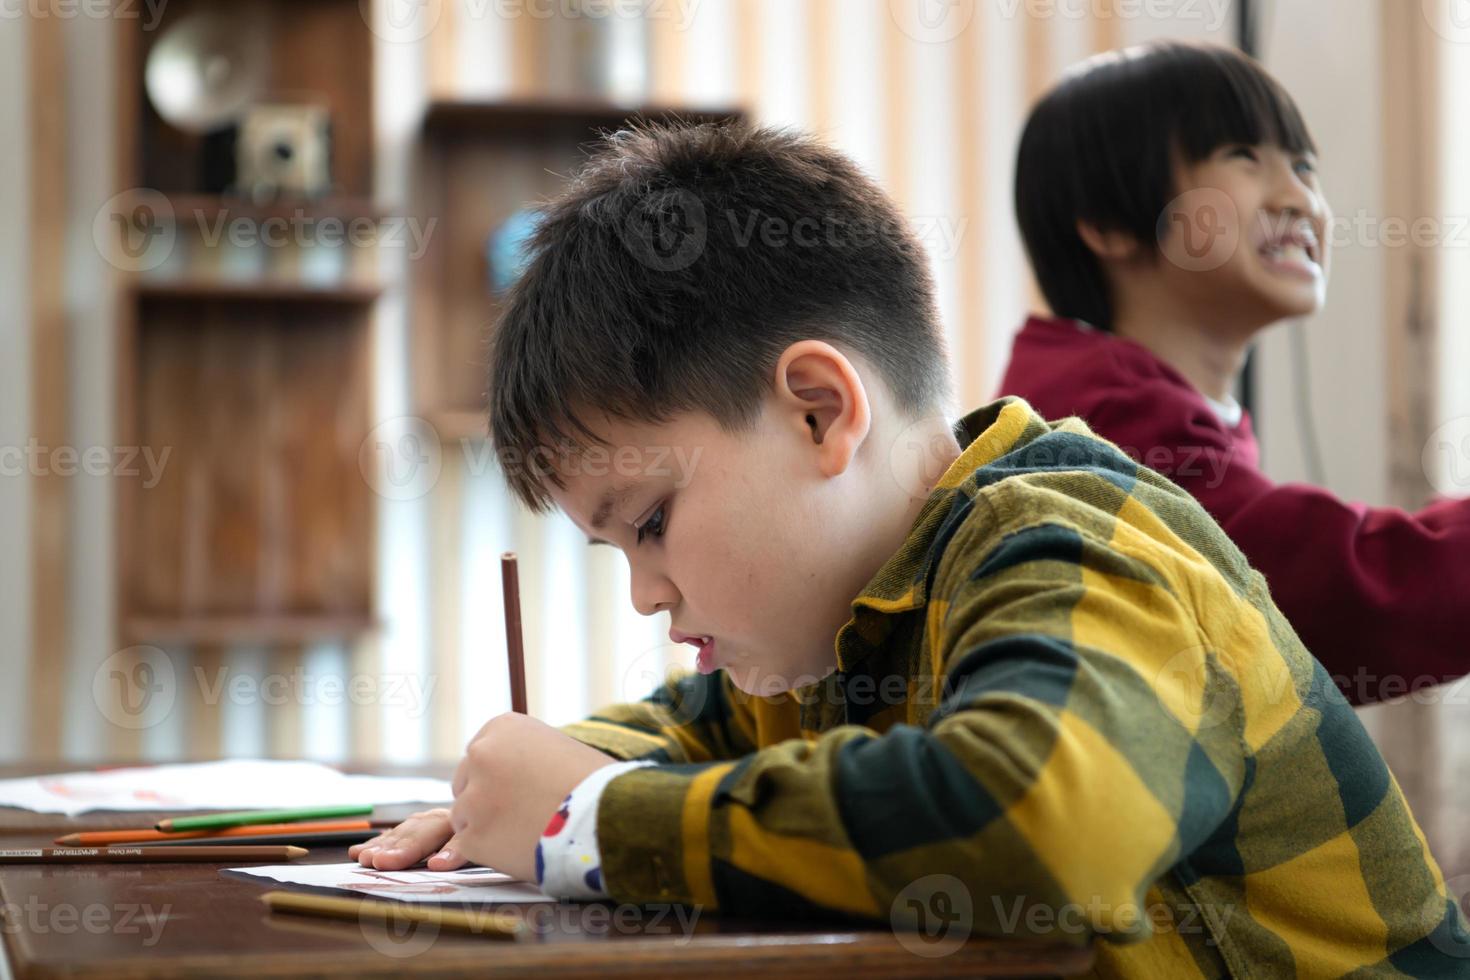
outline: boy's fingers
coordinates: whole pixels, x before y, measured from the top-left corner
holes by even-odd
[[[420,816],[416,815],[409,818],[403,823],[369,840],[349,848],[349,858],[356,858],[366,867],[373,867],[372,856],[377,853],[402,847],[406,836],[412,832],[412,826],[420,822]]]
[[[451,837],[428,861],[429,870],[440,871],[447,871],[456,869],[469,863],[460,850],[458,836]]]
[[[369,852],[363,856],[370,862],[369,866],[376,870],[389,871],[403,870],[417,864],[422,857],[422,853],[415,853],[403,848],[395,848],[386,850]]]
[[[351,845],[348,851],[349,858],[354,859],[365,849],[378,846],[387,834],[379,834],[379,835],[366,841]]]
[[[446,816],[440,811],[417,815],[373,841],[365,842],[363,849],[357,856],[363,866],[381,870],[401,870],[417,863],[425,857],[438,851],[452,833]]]

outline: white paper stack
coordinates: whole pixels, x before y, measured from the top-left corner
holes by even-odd
[[[555,900],[530,883],[516,880],[501,872],[482,867],[469,867],[447,872],[435,872],[419,869],[392,872],[371,870],[352,862],[343,864],[254,866],[220,870],[223,875],[268,880],[311,889],[329,889],[354,894],[421,903],[472,904],[496,902],[550,902]]]
[[[349,775],[317,762],[268,760],[230,760],[216,762],[132,767],[0,780],[0,805],[42,812],[72,815],[93,811],[224,810],[278,809],[338,805],[381,805],[403,803],[446,805],[453,799],[449,782],[428,778]]]

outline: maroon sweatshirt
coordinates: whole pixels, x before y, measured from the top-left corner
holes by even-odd
[[[1022,396],[1047,419],[1076,415],[1136,459],[1172,478],[1201,502],[1267,580],[1274,599],[1305,642],[1354,704],[1393,698],[1470,673],[1470,500],[1443,501],[1413,514],[1394,508],[1348,503],[1310,484],[1275,484],[1260,470],[1258,446],[1247,413],[1235,427],[1227,426],[1188,380],[1140,344],[1068,320],[1032,317],[1017,336],[1000,394]]]

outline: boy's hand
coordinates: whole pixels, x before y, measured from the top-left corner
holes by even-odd
[[[508,712],[489,720],[471,741],[452,781],[456,800],[450,813],[456,852],[463,857],[528,881],[536,881],[534,851],[544,828],[567,795],[591,772],[619,761],[529,716]]]
[[[348,851],[349,858],[358,860],[362,866],[379,870],[400,870],[413,866],[428,856],[428,870],[447,871],[462,867],[467,861],[460,851],[450,821],[450,811],[445,807],[413,814],[396,827],[368,841],[354,845]]]

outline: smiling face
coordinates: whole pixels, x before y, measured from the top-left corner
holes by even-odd
[[[632,604],[642,615],[670,614],[671,642],[689,642],[700,648],[696,665],[704,672],[727,668],[738,688],[766,696],[816,681],[835,669],[834,636],[851,615],[850,603],[907,535],[923,498],[906,493],[885,446],[890,432],[900,431],[881,381],[864,382],[853,362],[825,343],[805,340],[789,348],[776,368],[777,385],[750,431],[728,434],[706,413],[686,413],[661,426],[612,418],[605,413],[583,417],[603,442],[602,447],[558,460],[557,469],[566,486],[549,490],[555,503],[595,544],[618,547],[630,563]]]
[[[1158,249],[1166,259],[1156,267],[1182,302],[1204,308],[1205,318],[1219,321],[1222,309],[1229,317],[1226,322],[1247,333],[1283,319],[1314,314],[1324,303],[1329,266],[1331,212],[1319,185],[1314,158],[1308,153],[1290,153],[1272,144],[1222,146],[1200,162],[1176,168],[1178,196],[1172,206],[1180,212],[1167,215]],[[1199,251],[1207,242],[1214,251]]]

